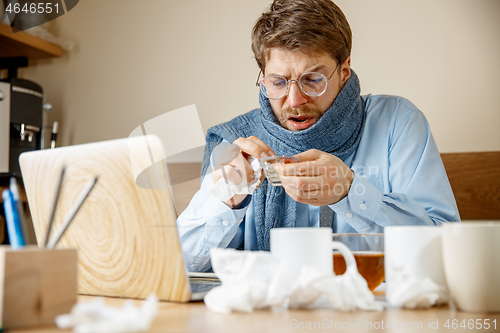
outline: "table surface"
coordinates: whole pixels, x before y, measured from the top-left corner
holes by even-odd
[[[472,313],[457,311],[447,306],[434,307],[426,310],[405,310],[393,308],[385,308],[383,312],[361,311],[347,313],[334,311],[328,308],[301,310],[287,310],[283,309],[259,310],[249,314],[245,313],[233,313],[226,315],[214,313],[207,309],[203,302],[195,302],[186,304],[167,302],[159,302],[159,312],[148,332],[215,332],[219,333],[230,332],[250,332],[254,333],[275,332],[319,331],[366,332],[378,331],[385,332],[500,332],[500,314]],[[55,326],[36,329],[10,330],[6,332],[71,332],[67,330],[59,330]],[[484,319],[489,319],[490,329],[477,330],[474,325],[467,328],[460,327],[461,324],[469,325],[480,323],[484,324]],[[111,306],[118,306],[123,305],[124,299],[105,297],[106,303]],[[95,296],[79,296],[77,301],[82,302],[94,300]],[[134,300],[135,305],[140,305],[141,300]],[[450,328],[444,327],[448,321]],[[496,330],[493,324],[496,319]],[[431,324],[433,329],[428,329]],[[453,328],[454,322],[457,327]]]

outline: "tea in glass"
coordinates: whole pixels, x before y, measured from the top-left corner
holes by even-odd
[[[333,240],[344,243],[352,252],[354,256],[359,273],[367,282],[369,289],[373,291],[378,286],[383,282],[385,277],[384,258],[384,238],[383,234],[333,234]],[[346,270],[346,264],[344,259],[340,253],[334,252],[333,257],[334,271],[336,275],[342,275]]]

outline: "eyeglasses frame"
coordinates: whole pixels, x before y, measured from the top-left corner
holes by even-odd
[[[290,82],[296,82],[300,90],[306,95],[310,97],[318,97],[322,95],[326,92],[328,86],[328,82],[332,79],[337,70],[340,65],[340,61],[336,67],[334,71],[329,78],[327,78],[327,79],[324,91],[318,95],[311,96],[306,92],[304,91],[299,82],[302,76],[307,74],[311,74],[313,73],[322,75],[326,78],[324,74],[317,72],[306,72],[300,75],[298,79],[293,79],[287,80],[284,76],[278,75],[273,74],[266,76],[259,80],[259,78],[262,74],[262,70],[259,71],[258,77],[256,82],[256,86],[260,87],[260,89],[264,95],[268,98],[272,100],[278,100],[284,97],[288,94],[290,85]],[[262,81],[267,78],[272,76],[276,76],[284,78],[286,80],[287,88],[285,92],[282,96],[278,98],[274,98],[268,97],[262,88]]]

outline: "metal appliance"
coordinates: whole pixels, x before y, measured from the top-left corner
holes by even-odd
[[[40,85],[28,80],[21,79],[17,77],[17,68],[28,66],[28,60],[24,58],[15,57],[17,58],[4,58],[0,59],[0,69],[8,69],[8,78],[0,80],[0,173],[14,175],[19,177],[21,176],[18,158],[22,152],[41,149],[42,145],[43,113],[43,90]]]

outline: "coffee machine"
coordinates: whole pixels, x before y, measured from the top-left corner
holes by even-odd
[[[0,80],[0,175],[21,177],[20,169],[18,160],[21,153],[42,148],[43,110],[43,90],[40,85],[28,80],[17,78],[17,68],[28,66],[28,58],[16,57],[14,58],[0,58],[0,69],[7,69],[8,73],[7,78]]]

